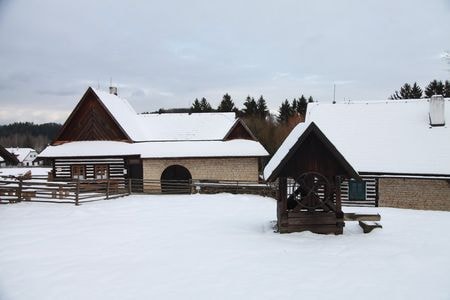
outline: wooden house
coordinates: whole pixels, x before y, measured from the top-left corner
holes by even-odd
[[[438,210],[450,210],[450,99],[434,96],[430,99],[398,100],[335,103],[309,103],[306,118],[306,124],[314,122],[360,175],[363,181],[345,180],[341,186],[342,202],[347,205],[365,205]]]
[[[340,186],[343,180],[351,178],[360,179],[358,174],[334,146],[314,123],[300,123],[286,139],[267,165],[264,171],[265,178],[269,181],[278,180],[277,219],[279,233],[288,233],[308,230],[317,233],[325,233],[342,234],[344,225],[344,215],[341,208],[341,199]]]
[[[228,180],[259,181],[260,159],[269,154],[240,119],[236,119],[234,113],[203,113],[137,114],[128,101],[118,96],[115,89],[110,89],[110,93],[88,88],[79,102],[64,124],[56,139],[39,156],[51,159],[53,166],[53,180],[70,180],[125,179],[129,178],[148,180]]]
[[[36,150],[31,148],[10,147],[5,149],[17,158],[19,162],[18,165],[21,166],[37,166],[41,163],[40,162],[37,158],[38,154]]]

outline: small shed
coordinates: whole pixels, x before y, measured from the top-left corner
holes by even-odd
[[[306,231],[329,234],[343,234],[344,220],[341,205],[340,185],[343,180],[351,178],[360,180],[359,175],[343,156],[323,133],[314,122],[307,124],[301,123],[295,127],[266,166],[264,173],[265,179],[270,182],[278,181],[277,217],[278,231],[284,233]]]

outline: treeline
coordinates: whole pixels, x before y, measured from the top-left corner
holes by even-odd
[[[235,112],[237,116],[241,117],[252,132],[272,156],[292,129],[300,122],[304,121],[308,103],[315,102],[311,96],[307,98],[303,95],[290,101],[287,99],[281,103],[276,115],[271,114],[268,109],[266,101],[262,95],[256,101],[254,97],[247,96],[241,108],[236,107],[234,102],[228,93],[223,96],[220,103],[216,109],[212,108],[211,104],[203,97],[201,100],[195,99],[190,109],[191,113],[214,112]]]
[[[412,99],[429,98],[434,95],[441,95],[445,97],[450,97],[450,83],[447,79],[445,82],[436,80],[433,80],[426,86],[424,90],[415,82],[413,84],[405,83],[400,89],[395,91],[389,98],[393,100],[404,99]]]
[[[39,152],[43,150],[50,141],[54,139],[61,127],[61,124],[53,123],[35,124],[31,122],[16,122],[8,125],[0,125],[0,145],[7,147],[26,147],[33,148]]]

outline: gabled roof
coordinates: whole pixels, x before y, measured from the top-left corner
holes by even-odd
[[[155,141],[219,140],[223,140],[228,131],[235,122],[235,113],[231,112],[227,113],[194,113],[190,114],[182,113],[152,114],[137,114],[130,104],[127,100],[118,96],[100,90],[92,89],[102,103],[112,116],[131,139],[136,142]]]
[[[347,173],[347,174],[353,178],[359,178],[359,175],[335,147],[314,122],[308,124],[300,123],[295,127],[284,141],[267,165],[264,170],[264,178],[268,181],[273,181],[278,177],[281,171],[290,160],[306,139],[311,135],[315,135],[322,143],[323,147],[327,148],[337,161]]]
[[[425,99],[416,100],[394,100],[340,103],[309,103],[306,122],[315,122],[327,137],[346,158],[359,173],[401,174],[416,175],[450,175],[450,99],[445,99],[445,111],[446,125],[433,127],[429,125],[429,100]]]
[[[19,162],[23,162],[25,159],[30,153],[31,152],[35,152],[37,151],[31,148],[16,148],[12,147],[14,148],[6,148],[6,150],[17,158]]]

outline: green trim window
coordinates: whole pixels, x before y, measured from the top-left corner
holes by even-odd
[[[349,180],[349,200],[366,200],[366,182],[364,181]]]

